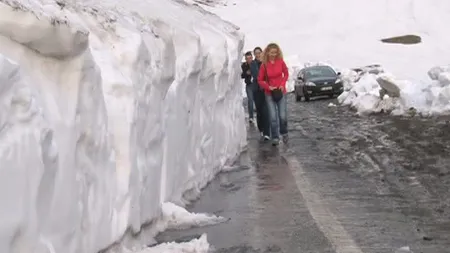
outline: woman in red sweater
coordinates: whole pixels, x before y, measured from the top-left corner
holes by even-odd
[[[288,69],[284,61],[282,52],[279,46],[275,43],[271,43],[264,49],[262,60],[262,64],[259,71],[258,80],[259,85],[264,89],[266,96],[266,100],[270,119],[272,144],[275,146],[279,144],[279,135],[281,134],[283,138],[283,142],[287,142],[288,138],[287,121],[287,108],[286,89],[286,85],[289,75]]]

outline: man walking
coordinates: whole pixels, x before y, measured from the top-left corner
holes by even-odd
[[[253,51],[255,58],[252,62],[250,67],[253,80],[254,91],[253,98],[254,98],[257,114],[257,125],[262,137],[264,141],[270,140],[270,124],[268,112],[268,109],[266,105],[265,96],[264,90],[259,87],[258,80],[258,76],[261,64],[261,58],[262,50],[260,47],[256,47]]]
[[[251,123],[253,123],[254,115],[254,101],[253,92],[255,89],[252,80],[252,74],[250,68],[250,64],[251,64],[253,60],[253,56],[250,50],[249,52],[245,53],[245,62],[241,64],[242,71],[241,78],[245,80],[244,81],[246,85],[246,91],[248,107],[249,121]]]

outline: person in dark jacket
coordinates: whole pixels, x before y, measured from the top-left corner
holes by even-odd
[[[270,122],[267,108],[265,98],[265,93],[258,83],[258,76],[261,64],[261,58],[262,50],[260,47],[256,47],[253,51],[255,58],[252,62],[250,66],[251,73],[252,77],[252,81],[255,88],[253,94],[253,96],[257,113],[256,117],[257,125],[263,139],[266,141],[270,140]]]
[[[253,60],[253,56],[250,50],[249,52],[245,53],[245,62],[241,64],[242,72],[241,76],[244,81],[246,85],[246,91],[248,107],[249,121],[251,123],[253,123],[254,115],[254,101],[253,92],[255,88],[252,81],[252,77],[250,68],[250,64],[251,64]]]

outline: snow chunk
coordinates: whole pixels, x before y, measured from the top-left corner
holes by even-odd
[[[363,115],[364,115],[375,112],[379,112],[378,107],[380,100],[376,95],[368,93],[366,93],[359,96],[355,100],[351,105],[357,109],[358,114]]]
[[[442,86],[446,86],[450,85],[450,70],[447,72],[446,72],[439,74],[438,80],[441,85]]]
[[[376,79],[378,84],[380,85],[381,89],[385,90],[388,96],[391,97],[399,97],[400,95],[400,89],[398,85],[394,79],[391,76],[387,75],[381,75]]]
[[[409,246],[404,246],[400,248],[395,251],[395,253],[413,253],[413,252],[410,248]]]
[[[161,228],[160,231],[163,231],[167,229],[187,229],[193,227],[198,227],[210,225],[214,225],[220,223],[228,221],[226,218],[218,216],[199,213],[190,213],[185,209],[174,204],[169,202],[162,204],[162,218],[159,222],[161,224],[157,226]]]
[[[210,245],[207,241],[207,234],[202,234],[201,238],[191,240],[190,242],[180,243],[166,243],[162,244],[149,248],[136,252],[138,253],[208,253],[210,249]]]
[[[450,72],[450,66],[436,66],[432,68],[428,71],[428,76],[433,80],[439,80],[439,78],[441,74],[445,74],[449,72]]]
[[[189,245],[197,245],[197,243],[192,244],[177,244],[173,243],[167,244],[160,244],[152,237],[155,235],[168,229],[175,230],[179,230],[188,229],[194,227],[199,227],[213,225],[230,220],[223,217],[217,216],[211,214],[195,213],[189,213],[186,209],[169,202],[167,202],[162,205],[162,212],[158,220],[149,227],[147,227],[137,235],[131,235],[126,238],[119,244],[117,244],[105,252],[114,253],[148,252],[142,249],[147,249],[148,245],[155,245],[150,250],[162,249],[166,249],[179,250],[183,250],[187,247],[188,248],[193,247]],[[205,239],[199,238],[200,241],[206,242],[206,236]],[[208,244],[200,244],[204,246]],[[192,242],[199,242],[195,240]]]

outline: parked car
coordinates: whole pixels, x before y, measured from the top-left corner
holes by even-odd
[[[344,89],[342,81],[340,77],[340,72],[335,72],[331,67],[322,65],[312,66],[304,68],[300,70],[297,76],[297,80],[295,81],[294,92],[296,97],[296,101],[301,101],[302,97],[304,97],[305,101],[310,101],[310,97],[324,96],[328,96],[331,98],[342,93]]]

